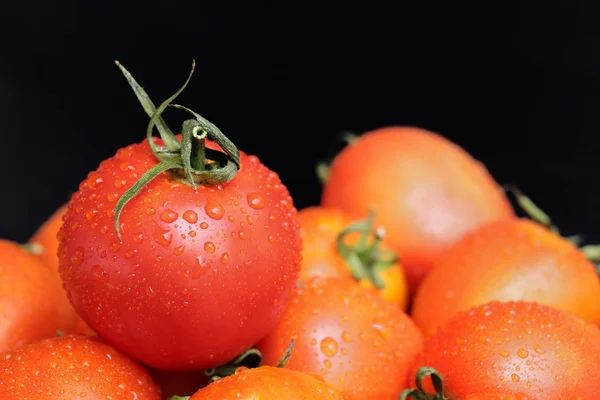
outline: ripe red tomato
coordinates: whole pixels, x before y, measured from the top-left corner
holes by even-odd
[[[0,351],[5,351],[18,346],[47,337],[56,336],[57,331],[72,324],[72,313],[66,312],[63,306],[64,292],[58,281],[53,279],[53,271],[37,257],[31,254],[18,244],[11,241],[0,239],[0,314],[1,318],[0,329]]]
[[[482,393],[520,393],[532,400],[563,399],[594,399],[600,391],[600,330],[594,325],[570,313],[547,306],[528,302],[491,302],[457,314],[443,325],[437,332],[426,340],[423,353],[417,358],[413,372],[424,366],[434,368],[443,378],[446,392],[450,398],[463,398],[469,394]],[[428,391],[431,387],[431,381],[428,377],[424,386]]]
[[[325,279],[317,277],[297,288],[291,302],[276,328],[256,346],[263,353],[265,365],[275,365],[288,346],[291,339],[295,338],[295,346],[286,368],[318,374],[329,384],[344,394],[346,399],[397,399],[404,386],[413,361],[422,348],[422,334],[406,314],[395,305],[382,299],[378,294],[355,283],[333,278]]]
[[[235,374],[217,380],[194,394],[189,400],[252,400],[256,399],[267,400],[291,399],[298,400],[345,400],[344,396],[328,385],[320,377],[288,369],[268,366],[262,366],[258,368],[249,368],[241,367],[236,370]]]
[[[336,207],[354,215],[365,215],[371,208],[377,213],[376,224],[384,226],[387,232],[387,243],[398,252],[406,273],[412,294],[440,252],[455,242],[466,233],[485,223],[515,216],[512,208],[504,192],[481,163],[477,162],[463,149],[439,135],[422,129],[407,127],[386,127],[363,134],[339,153],[333,162],[323,189],[321,204],[327,207]]]
[[[52,273],[52,284],[57,285],[61,288],[63,295],[57,302],[68,323],[64,326],[60,326],[60,330],[65,333],[77,333],[89,335],[95,334],[80,318],[73,307],[62,287],[62,282],[59,272],[59,262],[57,253],[58,249],[58,240],[57,235],[63,222],[62,219],[67,209],[66,204],[57,209],[38,229],[31,237],[28,244],[33,251],[31,252],[36,255],[49,266]]]
[[[53,399],[76,399],[83,398],[91,400],[110,399],[133,399],[160,400],[160,390],[153,382],[145,369],[111,347],[95,339],[78,335],[68,335],[42,340],[11,351],[0,354],[0,399],[36,400],[44,398]]]
[[[397,260],[397,255],[386,246],[385,239],[375,241],[376,230],[368,218],[362,219],[353,218],[338,209],[312,206],[298,211],[298,221],[300,225],[300,235],[303,243],[300,281],[306,281],[315,276],[356,280],[363,286],[376,289],[385,300],[395,303],[402,309],[406,309],[408,298],[408,292],[406,280],[402,267]],[[350,254],[345,255],[337,246],[340,239]],[[357,226],[361,226],[348,232],[347,237],[340,237],[349,229]],[[365,238],[364,244],[357,243],[361,237]],[[378,282],[382,287],[377,287]]]
[[[432,334],[438,326],[458,312],[494,300],[502,301],[517,300],[536,302],[569,311],[587,320],[600,324],[600,283],[593,265],[580,250],[566,240],[535,222],[525,219],[512,219],[488,224],[467,235],[452,247],[443,253],[423,281],[416,294],[411,313],[414,320],[426,336]]]
[[[215,126],[198,116],[185,122],[183,136],[164,135],[164,140],[154,139],[123,148],[88,175],[70,201],[59,236],[60,274],[74,307],[91,328],[117,348],[152,367],[170,370],[195,370],[215,367],[228,361],[249,348],[268,333],[276,324],[291,295],[299,271],[301,245],[293,200],[277,174],[261,163],[258,158],[238,151]],[[123,199],[130,199],[125,204],[115,230],[116,204],[124,205]],[[164,145],[179,148],[169,152],[155,149]],[[132,84],[139,98],[145,96],[137,85]],[[218,144],[203,137],[207,132]],[[190,157],[202,165],[193,166]],[[223,178],[232,171],[235,176]]]

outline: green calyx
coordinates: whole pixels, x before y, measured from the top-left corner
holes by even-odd
[[[153,153],[160,162],[151,168],[128,190],[121,197],[118,201],[115,208],[115,228],[118,236],[121,240],[119,219],[122,211],[126,204],[142,190],[148,183],[161,174],[166,172],[170,174],[172,178],[189,186],[196,190],[198,185],[216,185],[228,182],[234,178],[240,167],[240,153],[236,146],[213,124],[187,107],[171,103],[184,91],[193,75],[195,65],[194,61],[187,80],[177,92],[166,100],[157,108],[143,89],[132,76],[119,62],[115,61],[150,118],[146,132],[148,143]],[[163,120],[162,114],[168,106],[184,111],[193,117],[183,122],[182,129],[182,138],[181,143]],[[210,139],[220,146],[223,152],[205,147],[205,139]],[[165,146],[159,146],[154,142],[153,131],[155,126]]]
[[[329,162],[322,161],[317,163],[315,167],[315,171],[318,179],[324,185],[328,180],[331,167]],[[353,132],[348,131],[344,131],[339,134],[336,142],[339,140],[346,146],[354,145],[359,138],[359,135]]]
[[[339,233],[336,239],[336,243],[337,251],[344,260],[355,280],[369,279],[378,289],[384,288],[385,284],[381,278],[381,271],[385,270],[393,265],[398,263],[399,259],[398,254],[391,250],[381,250],[380,245],[385,233],[383,227],[375,228],[374,225],[375,214],[372,210],[366,219],[358,221],[348,226]],[[355,244],[351,246],[346,243],[347,236],[353,233],[359,233],[360,235]]]
[[[410,399],[417,400],[450,400],[451,398],[446,396],[444,392],[444,385],[442,376],[433,368],[429,367],[422,367],[417,371],[416,378],[416,389],[408,389],[403,391],[400,396],[399,400],[406,400]],[[428,393],[423,387],[423,381],[426,377],[430,377],[435,393]]]
[[[549,230],[557,235],[562,236],[559,229],[550,218],[550,216],[537,206],[529,197],[522,193],[520,189],[512,185],[505,185],[504,190],[514,196],[516,201],[519,206],[527,215],[532,220],[544,226]],[[583,239],[582,235],[572,235],[564,237],[564,238],[575,246],[592,262],[596,264],[596,269],[600,275],[600,245],[592,244],[582,245]]]
[[[219,379],[235,374],[238,368],[242,367],[249,368],[258,368],[263,365],[263,357],[260,351],[255,348],[251,348],[230,362],[215,368],[208,369],[203,372],[209,378],[211,383]],[[292,338],[286,350],[274,367],[280,368],[284,368],[288,362],[292,354],[295,342]],[[188,400],[191,396],[173,396],[168,400]]]

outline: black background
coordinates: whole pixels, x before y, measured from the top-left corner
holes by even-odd
[[[382,7],[374,1],[336,4],[332,2],[189,1],[38,1],[4,2],[0,14],[2,54],[0,66],[0,109],[2,136],[0,203],[0,237],[23,241],[76,189],[79,182],[105,158],[113,155],[117,148],[143,139],[147,118],[113,61],[119,58],[158,103],[174,92],[187,76],[192,58],[198,63],[191,85],[178,101],[195,109],[220,127],[242,149],[257,156],[280,175],[300,208],[319,202],[320,187],[312,166],[337,151],[336,135],[345,130],[360,132],[386,125],[416,125],[442,133],[483,161],[499,182],[517,184],[537,201],[566,232],[581,232],[597,238],[599,220],[597,155],[600,117],[600,4],[594,1],[458,2],[452,1],[394,2]],[[165,117],[176,129],[184,116],[172,111]]]

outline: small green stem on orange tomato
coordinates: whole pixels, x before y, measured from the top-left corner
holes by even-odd
[[[293,338],[292,338],[286,350],[276,364],[275,367],[279,368],[283,368],[286,366],[290,359],[292,355],[295,343],[295,339]]]
[[[169,400],[189,400],[191,396],[175,396],[177,395],[170,397]]]
[[[233,360],[227,363],[217,367],[205,370],[203,373],[213,381],[234,374],[238,368],[242,367],[251,368],[259,368],[262,364],[263,358],[261,352],[255,348],[251,348]]]
[[[336,239],[336,243],[337,251],[346,263],[355,280],[368,279],[372,282],[374,286],[380,289],[384,287],[385,285],[380,276],[381,271],[397,263],[398,259],[398,254],[390,250],[385,251],[380,249],[381,240],[385,234],[385,230],[381,227],[374,229],[375,212],[371,211],[366,219],[358,221],[348,226],[339,233]],[[352,233],[360,233],[358,240],[353,246],[346,245],[346,237]],[[373,239],[369,240],[372,235]]]
[[[513,194],[519,206],[530,218],[544,226],[556,234],[560,234],[558,227],[553,223],[549,215],[547,214],[540,208],[527,196],[517,187],[513,185],[503,185],[505,191]]]
[[[400,400],[414,399],[415,400],[449,400],[451,399],[444,394],[444,384],[442,376],[433,368],[429,367],[421,367],[417,372],[415,381],[417,389],[408,389],[403,391],[400,396]],[[423,387],[423,381],[426,377],[430,377],[435,393],[428,393]]]
[[[42,254],[44,249],[44,248],[41,244],[36,242],[31,242],[33,243],[29,243],[21,244],[21,247],[28,253],[38,256]]]
[[[315,168],[317,176],[320,182],[324,185],[327,181],[329,177],[330,171],[330,166],[328,163],[324,162],[320,162],[316,164]]]
[[[214,185],[228,182],[234,178],[240,167],[240,153],[236,146],[213,124],[198,114],[186,107],[172,103],[183,91],[187,86],[194,72],[195,62],[186,81],[176,92],[156,108],[146,93],[127,70],[117,61],[119,67],[147,113],[151,117],[146,130],[148,144],[159,162],[151,168],[128,190],[121,197],[118,201],[115,208],[115,228],[119,239],[121,239],[120,215],[125,205],[155,178],[165,172],[169,172],[171,177],[197,190],[197,185]],[[182,128],[182,139],[181,143],[167,126],[161,115],[169,106],[182,110],[195,117],[184,122]],[[154,142],[153,129],[156,125],[165,146],[159,146]],[[207,138],[213,140],[223,151],[209,149],[204,145]]]

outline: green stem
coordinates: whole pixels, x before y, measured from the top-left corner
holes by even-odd
[[[151,168],[129,189],[119,199],[115,208],[115,227],[119,240],[121,236],[119,220],[124,206],[155,178],[163,173],[168,172],[171,177],[187,185],[196,190],[198,185],[217,185],[231,181],[237,173],[240,167],[240,153],[236,146],[213,124],[200,115],[185,106],[171,104],[183,91],[187,86],[194,72],[195,62],[186,81],[176,92],[156,108],[146,93],[125,68],[120,63],[116,62],[128,81],[144,109],[151,117],[146,130],[148,144],[159,163]],[[183,122],[182,129],[182,138],[181,143],[167,126],[161,115],[170,106],[184,111],[194,117]],[[154,142],[153,129],[156,125],[165,146],[159,146]],[[204,141],[208,138],[221,147],[222,151],[207,148]]]
[[[40,243],[34,242],[32,243],[27,243],[21,244],[21,247],[27,252],[33,255],[39,256],[43,253],[44,247]]]
[[[381,227],[374,229],[375,212],[371,211],[366,219],[355,222],[344,229],[339,233],[336,239],[336,243],[337,251],[346,263],[354,279],[359,280],[367,278],[378,288],[382,289],[385,285],[381,278],[381,271],[397,263],[398,263],[398,254],[390,250],[385,251],[380,249],[381,242],[385,233],[384,229]],[[358,240],[352,247],[345,242],[348,235],[356,232],[360,233]],[[374,239],[368,241],[372,235]]]
[[[400,396],[400,400],[412,399],[417,400],[449,400],[451,399],[444,394],[444,384],[442,376],[433,368],[429,367],[422,367],[417,371],[416,378],[416,389],[408,389],[403,391]],[[423,381],[426,377],[430,377],[435,391],[435,393],[428,393],[423,387]]]

